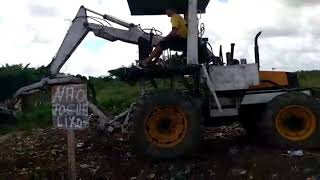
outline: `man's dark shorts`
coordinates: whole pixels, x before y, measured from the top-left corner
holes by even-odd
[[[164,50],[171,48],[169,49],[177,51],[182,51],[186,50],[187,46],[187,40],[186,38],[178,37],[172,37],[165,40],[161,40],[159,43],[159,45],[163,51]]]

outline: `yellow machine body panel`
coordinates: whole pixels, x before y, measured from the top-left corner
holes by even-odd
[[[287,72],[271,71],[259,71],[260,84],[256,86],[251,87],[250,89],[259,89],[264,88],[281,87],[285,87],[289,85],[288,77]]]

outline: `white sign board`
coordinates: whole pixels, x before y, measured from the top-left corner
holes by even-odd
[[[83,129],[89,127],[88,109],[87,90],[87,86],[84,84],[74,84],[72,85],[68,85],[54,86],[52,89],[52,107],[53,123],[54,127],[74,130],[75,129]]]

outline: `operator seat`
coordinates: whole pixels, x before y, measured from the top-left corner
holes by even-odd
[[[198,38],[198,54],[199,64],[207,63],[210,62],[211,58],[212,58],[209,52],[211,52],[208,48],[207,46],[208,42],[208,38]],[[152,45],[152,41],[144,38],[142,37],[141,36],[138,40],[139,56],[139,61],[142,61],[148,57],[151,52],[153,48]],[[169,50],[180,52],[182,52],[182,55],[179,57],[184,60],[185,60],[187,56],[187,45],[186,47],[182,49],[178,49],[170,48]]]
[[[210,56],[209,52],[210,51],[207,46],[208,40],[208,38],[200,38],[199,36],[198,41],[198,56],[199,64],[201,64],[210,61],[211,55]],[[182,52],[181,59],[185,59],[187,56],[187,46],[183,49],[178,49],[170,48],[170,50],[181,52]]]

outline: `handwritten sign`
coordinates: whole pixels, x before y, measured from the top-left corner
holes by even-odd
[[[54,127],[62,128],[67,129],[82,129],[87,128],[89,124],[88,119],[88,109],[87,90],[87,86],[83,84],[75,84],[71,85],[55,86],[52,89],[52,107],[53,123]]]

